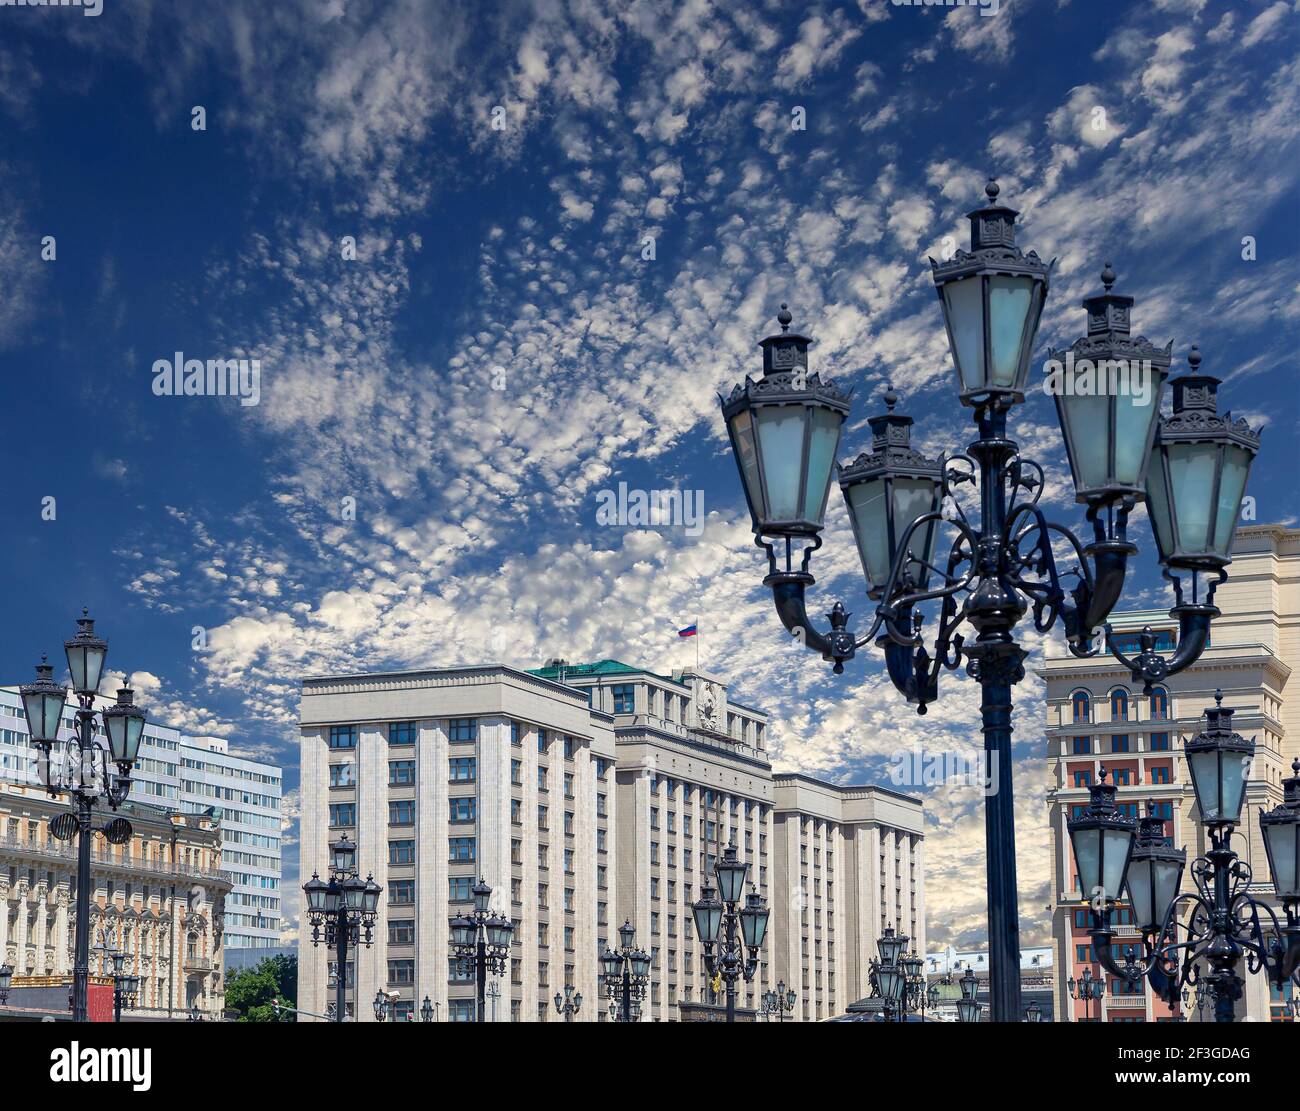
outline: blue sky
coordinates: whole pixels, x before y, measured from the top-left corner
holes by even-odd
[[[892,380],[932,454],[967,440],[926,258],[964,230],[989,172],[1020,215],[1020,242],[1059,262],[1035,357],[1076,337],[1105,259],[1136,301],[1134,329],[1184,355],[1198,341],[1225,405],[1266,428],[1251,488],[1261,521],[1296,521],[1297,79],[1295,10],[1285,2],[1107,4],[1003,0],[997,12],[888,4],[554,3],[477,5],[307,0],[210,4],[105,0],[104,12],[0,7],[0,347],[6,492],[2,675],[21,682],[88,604],[155,718],[281,761],[295,789],[297,676],[329,670],[616,657],[664,670],[695,660],[674,630],[699,617],[704,663],[730,679],[737,696],[774,714],[777,765],[843,780],[881,781],[895,749],[973,750],[977,688],[954,674],[925,720],[909,713],[868,654],[839,677],[786,642],[767,595],[714,394],[759,368],[757,346],[783,300],[817,340],[813,365],[858,392],[840,457],[861,451],[883,382]],[[984,913],[979,797],[958,789],[929,797],[929,927],[935,943],[978,944]],[[1048,879],[1040,686],[1032,678],[1018,691],[1017,779],[1025,942],[1041,940]],[[260,402],[154,396],[152,364],[179,351],[192,358],[259,358]],[[624,481],[634,488],[703,491],[703,533],[598,524],[597,494]],[[1044,504],[1078,526],[1050,401],[1037,394],[1013,418],[1016,436],[1052,473]],[[834,493],[815,601],[868,608],[842,505]],[[1126,604],[1162,601],[1144,518]],[[285,901],[293,913],[298,863],[290,830]]]

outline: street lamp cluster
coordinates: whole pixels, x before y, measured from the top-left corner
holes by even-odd
[[[501,976],[506,970],[515,923],[512,919],[491,910],[492,888],[481,879],[472,889],[473,908],[470,914],[450,917],[451,950],[462,973],[476,977],[476,1022],[486,1022],[486,980],[489,971]]]
[[[581,992],[574,992],[572,984],[566,984],[563,993],[557,992],[553,999],[557,1013],[563,1015],[565,1022],[571,1022],[574,1016],[579,1013],[583,999]]]
[[[1242,996],[1244,980],[1236,969],[1244,957],[1249,973],[1263,972],[1281,992],[1290,980],[1300,985],[1300,758],[1292,765],[1293,776],[1284,780],[1283,804],[1260,816],[1259,824],[1270,869],[1273,892],[1283,911],[1284,923],[1271,906],[1249,894],[1253,871],[1230,846],[1240,820],[1255,743],[1232,731],[1232,709],[1223,707],[1220,691],[1214,708],[1206,710],[1207,727],[1185,743],[1184,752],[1196,799],[1198,819],[1208,832],[1211,848],[1191,864],[1195,892],[1180,892],[1187,850],[1173,847],[1151,803],[1149,815],[1136,822],[1117,808],[1115,783],[1107,783],[1105,769],[1091,788],[1088,808],[1068,824],[1081,889],[1091,902],[1092,937],[1098,961],[1112,974],[1134,984],[1148,978],[1154,992],[1172,1006],[1185,986],[1206,984],[1217,1022],[1233,1022],[1235,1001]],[[1141,954],[1128,945],[1121,954],[1114,953],[1111,915],[1125,892],[1141,934]]]
[[[982,1007],[978,1000],[978,979],[972,968],[968,968],[958,982],[961,990],[961,996],[957,1003],[959,1021],[968,1023],[979,1022],[981,1018]]]
[[[1159,416],[1171,352],[1131,333],[1132,297],[1112,293],[1115,275],[1108,263],[1102,273],[1103,293],[1085,299],[1088,333],[1053,363],[1124,364],[1132,370],[1128,389],[1073,390],[1071,379],[1053,391],[1078,503],[1085,504],[1094,538],[1086,545],[1070,530],[1048,519],[1038,504],[1046,474],[1007,434],[1007,415],[1025,396],[1038,324],[1052,267],[1015,244],[1015,210],[998,203],[999,187],[990,180],[985,205],[970,212],[972,248],[931,266],[956,371],[957,400],[972,410],[979,436],[965,451],[930,460],[910,446],[912,418],[897,412],[893,389],[885,394],[886,413],[871,417],[872,449],[837,471],[875,616],[861,638],[847,628],[849,613],[836,601],[825,633],[814,627],[805,604],[812,555],[821,545],[832,473],[851,397],[809,369],[810,337],[790,330],[792,314],[782,305],[779,332],[762,340],[762,378],[744,380],[721,402],[758,546],[768,555],[768,585],[784,627],[841,673],[858,650],[873,643],[883,649],[887,673],[895,687],[922,713],[938,696],[939,671],[961,667],[981,685],[984,743],[999,778],[985,797],[991,1017],[999,1022],[1021,1019],[1011,747],[1011,688],[1023,678],[1025,650],[1015,640],[1014,629],[1029,612],[1039,634],[1061,623],[1071,654],[1083,658],[1107,650],[1147,687],[1193,664],[1207,644],[1215,588],[1223,579],[1246,481],[1261,440],[1243,421],[1216,411],[1217,379],[1199,374],[1200,352],[1192,348],[1189,374],[1173,382],[1173,415]],[[1145,499],[1164,576],[1174,584],[1179,642],[1170,660],[1155,652],[1155,635],[1145,630],[1140,654],[1130,659],[1113,643],[1107,619],[1120,596],[1129,558],[1138,551],[1126,534],[1130,513]],[[935,634],[927,646],[922,605],[937,608]],[[945,555],[935,554],[940,529],[957,534]],[[977,488],[978,511],[963,506],[963,494]],[[1057,567],[1062,546],[1078,567]],[[1061,579],[1073,571],[1080,581],[1067,588]]]
[[[787,989],[782,979],[777,985],[775,989],[766,991],[763,996],[761,1013],[769,1022],[772,1016],[776,1016],[777,1022],[784,1022],[786,1013],[793,1013],[797,1000],[797,995],[793,989]]]
[[[734,843],[728,845],[715,865],[717,892],[708,882],[703,886],[701,899],[691,907],[696,931],[703,946],[705,966],[710,976],[720,976],[725,985],[726,1022],[735,1022],[737,985],[741,978],[751,983],[757,970],[761,947],[768,927],[770,912],[764,898],[751,889],[741,905],[749,864],[739,861]]]
[[[106,955],[113,965],[111,975],[114,991],[114,1022],[121,1022],[122,1009],[134,1009],[137,1002],[140,988],[140,977],[135,974],[126,973],[124,970],[127,953],[121,950],[107,950]]]
[[[620,1022],[639,1022],[642,1002],[649,982],[651,956],[635,945],[635,929],[628,919],[624,923],[618,930],[620,947],[617,951],[605,948],[600,957],[603,987],[609,1002],[611,1017]]]
[[[1105,995],[1105,977],[1094,977],[1090,968],[1084,968],[1080,979],[1076,981],[1072,975],[1068,980],[1067,985],[1071,1000],[1081,1000],[1085,1002],[1085,1018],[1091,1018],[1092,1001],[1097,1001],[1097,1020],[1100,1020],[1101,1001]]]
[[[329,881],[322,881],[316,872],[304,886],[313,947],[322,942],[335,950],[336,969],[334,1022],[346,1022],[346,1000],[348,952],[363,943],[369,948],[373,942],[373,926],[377,913],[381,888],[369,874],[364,882],[359,877],[356,860],[356,845],[345,836],[330,845]]]
[[[93,707],[107,659],[107,642],[95,634],[93,621],[84,608],[75,637],[65,641],[65,654],[77,705],[73,736],[60,742],[59,735],[68,689],[53,679],[53,666],[43,661],[36,668],[36,682],[19,687],[31,743],[36,748],[38,767],[51,798],[66,794],[76,803],[76,814],[59,815],[50,825],[50,834],[61,840],[78,839],[78,861],[72,1005],[73,1021],[88,1021],[88,1003],[91,882],[90,853],[94,834],[93,809],[102,802],[115,811],[127,798],[145,724],[145,713],[134,705],[134,693],[128,686],[118,690],[117,702],[97,715]],[[127,819],[117,817],[101,830],[113,845],[129,842],[133,831]],[[56,746],[61,746],[58,761],[54,759]]]

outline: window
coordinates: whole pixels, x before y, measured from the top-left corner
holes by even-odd
[[[1071,700],[1073,723],[1086,723],[1090,721],[1090,697],[1087,691],[1080,690],[1074,693]]]
[[[574,755],[574,745],[573,738],[565,735],[563,743],[563,749],[564,759],[571,760]]]
[[[451,719],[449,723],[449,741],[454,742],[474,742],[477,738],[477,719],[468,718]]]
[[[352,749],[356,747],[357,735],[356,725],[335,725],[330,727],[329,738],[329,748],[334,749]]]
[[[415,860],[415,840],[398,840],[389,842],[389,861],[390,865],[413,864]]]
[[[1111,740],[1111,753],[1126,753],[1130,751],[1129,744],[1129,737],[1126,733],[1119,735],[1112,735]]]
[[[400,879],[398,880],[390,880],[387,887],[389,905],[406,905],[413,904],[415,900],[415,879]]]
[[[471,999],[453,999],[448,1001],[448,1019],[452,1022],[473,1022],[475,1018],[474,1013],[475,1001]]]
[[[1153,720],[1166,720],[1168,716],[1168,692],[1162,688],[1157,687],[1152,690],[1150,697],[1150,715]]]
[[[1168,733],[1154,733],[1150,735],[1150,751],[1168,751],[1170,746]]]
[[[618,714],[629,714],[634,712],[634,703],[635,687],[631,684],[618,684],[612,686],[611,691],[613,699],[613,713]]]
[[[1077,736],[1073,738],[1073,754],[1080,755],[1091,754],[1091,739],[1086,736]]]
[[[1131,770],[1127,768],[1118,768],[1113,770],[1112,777],[1113,783],[1118,786],[1127,786],[1131,785]]]
[[[537,825],[540,830],[545,830],[549,829],[548,820],[548,807],[544,805],[538,805],[537,810]]]
[[[1111,692],[1110,699],[1111,717],[1112,721],[1128,721],[1128,692],[1121,688],[1117,688]]]
[[[403,959],[393,960],[388,960],[388,984],[412,984],[414,980],[414,959]]]
[[[1158,767],[1149,767],[1149,776],[1151,784],[1160,784],[1164,785],[1170,783],[1170,769],[1167,767]]]
[[[1092,773],[1088,770],[1076,770],[1073,774],[1073,784],[1075,788],[1091,786],[1092,781]]]
[[[564,788],[564,794],[565,798],[570,799],[574,798],[574,775],[571,773],[565,773],[563,778]]]
[[[411,786],[415,784],[415,761],[411,760],[389,761],[389,786]]]
[[[403,945],[415,944],[415,924],[414,920],[405,919],[403,920],[390,920],[388,926],[388,944]]]
[[[417,739],[415,722],[395,722],[388,725],[388,745],[414,745]]]
[[[452,876],[448,878],[449,889],[448,902],[468,902],[472,900],[472,887],[475,880],[470,876]]]
[[[537,789],[540,791],[547,791],[548,769],[544,766],[539,765],[537,769]]]
[[[522,761],[513,759],[511,761],[511,784],[517,786],[522,786]]]
[[[356,808],[355,803],[342,803],[340,804],[331,804],[329,808],[330,827],[347,826],[356,826]]]
[[[537,738],[537,747],[539,754],[545,755],[548,750],[548,739],[546,730],[539,728]]]
[[[388,803],[390,825],[413,825],[415,821],[415,800],[395,800]]]
[[[476,759],[472,757],[456,757],[449,760],[449,777],[451,782],[472,782],[476,780]]]
[[[466,861],[473,862],[476,858],[476,839],[472,837],[450,837],[449,842],[449,858],[451,862]]]
[[[522,731],[520,723],[512,720],[510,724],[511,745],[518,746],[522,744]]]
[[[472,797],[457,797],[449,799],[449,823],[470,823],[475,821],[476,815],[476,799]]]
[[[355,765],[351,763],[343,764],[330,764],[330,788],[336,788],[352,787],[356,785],[355,770]]]

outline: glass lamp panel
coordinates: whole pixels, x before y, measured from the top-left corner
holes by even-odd
[[[1109,467],[1109,427],[1111,398],[1105,396],[1063,393],[1060,400],[1068,422],[1069,444],[1074,458],[1076,486],[1080,489],[1093,489],[1106,484]]]
[[[57,739],[57,734],[66,697],[61,687],[59,693],[48,693],[40,692],[24,694],[22,700],[32,742],[39,744],[53,744]]]
[[[756,905],[745,909],[741,915],[742,934],[747,948],[754,950],[761,948],[764,940],[769,921],[770,912],[766,906]]]
[[[771,520],[787,521],[800,519],[802,504],[800,484],[802,472],[807,409],[800,405],[764,406],[756,411],[757,437],[766,489],[768,514]]]
[[[878,477],[849,486],[847,493],[849,506],[852,512],[852,524],[866,575],[870,584],[883,587],[890,571],[888,526],[885,482]]]
[[[1166,488],[1166,475],[1163,449],[1154,446],[1149,462],[1146,486],[1148,514],[1160,553],[1166,556],[1173,552],[1172,535],[1172,523]]]
[[[1103,898],[1118,899],[1123,888],[1125,871],[1128,861],[1129,848],[1134,837],[1131,829],[1115,828],[1101,831],[1101,871],[1100,880]]]
[[[979,1006],[977,1002],[966,1000],[962,1000],[957,1003],[960,1021],[971,1023],[978,1022],[979,1016]]]
[[[766,514],[755,443],[752,414],[750,410],[742,410],[731,419],[731,430],[742,478],[753,515],[761,519]]]
[[[1115,395],[1115,481],[1127,485],[1136,485],[1147,458],[1146,448],[1152,424],[1158,417],[1158,392],[1159,372],[1148,360],[1128,360],[1128,389]]]
[[[633,974],[638,977],[643,977],[648,975],[650,964],[650,956],[643,951],[639,951],[631,960],[632,970]]]
[[[715,870],[720,896],[724,902],[736,904],[741,899],[748,867],[746,864],[734,860],[729,863],[724,860],[717,863]]]
[[[951,335],[952,354],[957,366],[964,390],[968,391],[983,388],[985,381],[984,354],[984,331],[982,281],[979,275],[944,284],[942,288],[945,312]]]
[[[1270,872],[1277,897],[1281,900],[1300,899],[1300,870],[1297,866],[1300,861],[1300,821],[1289,822],[1262,823],[1265,845],[1269,862]]]
[[[935,497],[936,484],[932,480],[896,478],[892,484],[893,490],[895,543],[900,543],[909,525],[920,516],[933,510]],[[934,539],[934,522],[929,522],[914,532],[909,546],[916,557],[927,561],[931,559]],[[923,582],[928,570],[914,561],[909,566],[910,573]],[[891,563],[897,555],[895,551],[889,553]]]
[[[988,279],[990,346],[992,362],[990,384],[1010,388],[1015,387],[1022,356],[1022,343],[1026,342],[1025,328],[1031,305],[1034,281],[1031,277],[994,275]]]
[[[1237,752],[1224,752],[1221,757],[1219,777],[1220,783],[1222,814],[1221,820],[1235,823],[1239,820],[1243,803],[1246,786],[1246,775],[1250,760],[1250,755]]]
[[[1173,901],[1178,895],[1183,867],[1181,862],[1175,861],[1159,860],[1153,864],[1154,894],[1155,901],[1154,910],[1157,917],[1152,921],[1158,925],[1162,925]]]
[[[76,644],[75,640],[67,644],[66,655],[74,689],[81,693],[95,693],[98,689],[106,656],[106,648]]]
[[[835,456],[839,443],[842,416],[829,408],[811,408],[811,432],[803,514],[803,518],[822,524]]]
[[[1183,551],[1198,552],[1206,550],[1211,516],[1210,502],[1219,448],[1215,443],[1172,443],[1167,446],[1174,507],[1178,524],[1177,547]]]
[[[1081,889],[1085,897],[1091,896],[1100,884],[1101,855],[1100,831],[1096,829],[1076,829],[1069,832]]]
[[[1132,905],[1134,919],[1138,926],[1147,927],[1156,923],[1153,861],[1149,858],[1135,856],[1130,865],[1127,878],[1128,892]]]
[[[1222,820],[1223,802],[1220,792],[1219,767],[1218,751],[1214,750],[1206,750],[1193,753],[1188,755],[1189,768],[1203,822],[1216,822]]]
[[[1244,449],[1234,445],[1230,445],[1225,448],[1216,513],[1213,549],[1221,555],[1228,555],[1233,537],[1250,467],[1251,457]]]
[[[323,904],[326,913],[330,915],[336,914],[340,908],[342,897],[341,889],[335,884],[332,883],[328,885],[323,897]]]

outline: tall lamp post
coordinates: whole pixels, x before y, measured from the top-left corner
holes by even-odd
[[[1100,1021],[1100,1012],[1101,1002],[1105,994],[1105,982],[1104,977],[1094,977],[1090,968],[1085,968],[1077,982],[1074,977],[1070,977],[1067,982],[1070,998],[1085,1001],[1085,1020],[1092,1020],[1091,1000],[1097,1000],[1097,1021]]]
[[[140,979],[137,975],[124,973],[124,967],[127,954],[122,950],[109,950],[105,955],[112,961],[112,970],[114,1010],[114,1022],[120,1023],[123,1008],[132,1009],[136,1005],[139,989]]]
[[[19,687],[32,745],[37,749],[38,765],[50,796],[68,795],[76,803],[76,814],[59,815],[51,824],[51,833],[60,840],[78,839],[78,868],[72,1003],[73,1021],[88,1021],[91,876],[90,865],[94,807],[102,802],[115,811],[129,795],[131,772],[139,751],[146,714],[134,705],[134,693],[128,686],[118,690],[117,703],[102,710],[102,739],[94,705],[107,657],[107,642],[94,634],[94,623],[84,608],[75,637],[65,641],[65,653],[77,703],[73,736],[60,742],[58,736],[68,689],[53,680],[53,666],[43,661],[36,667],[37,681]],[[133,829],[124,817],[111,820],[102,831],[113,845],[129,842]],[[53,760],[54,746],[61,745],[60,761]]]
[[[893,1020],[901,1021],[907,1009],[908,999],[908,980],[902,955],[910,939],[905,935],[897,935],[892,926],[886,928],[877,942],[880,959],[871,959],[869,967],[869,979],[875,995],[883,1000],[884,1006],[883,1017],[886,1022]]]
[[[737,385],[721,404],[749,508],[756,544],[768,554],[767,584],[784,627],[841,673],[858,650],[873,643],[883,649],[888,677],[921,714],[938,696],[939,671],[961,667],[980,685],[984,745],[998,781],[985,798],[991,1018],[1018,1023],[1021,1013],[1011,750],[1011,687],[1024,678],[1024,656],[1013,630],[1030,611],[1038,634],[1061,622],[1071,654],[1088,658],[1107,648],[1147,688],[1194,663],[1207,643],[1215,588],[1225,577],[1236,519],[1260,436],[1216,408],[1217,379],[1199,375],[1200,351],[1188,356],[1192,374],[1175,381],[1172,417],[1158,415],[1171,352],[1130,333],[1132,297],[1113,294],[1114,270],[1102,271],[1103,293],[1084,299],[1089,330],[1067,353],[1052,352],[1052,385],[1076,493],[1094,533],[1088,545],[1038,508],[1046,474],[1007,434],[1008,412],[1025,397],[1034,342],[1052,267],[1015,245],[1015,210],[998,203],[999,187],[990,180],[985,205],[971,212],[971,249],[931,266],[953,355],[959,402],[972,409],[979,436],[966,451],[930,460],[910,446],[911,417],[894,412],[898,397],[885,393],[886,413],[871,417],[872,449],[837,470],[875,615],[862,638],[848,628],[849,612],[837,601],[829,612],[830,631],[816,630],[805,607],[812,555],[822,544],[826,502],[850,400],[846,391],[808,371],[809,336],[788,331],[793,316],[782,305],[781,332],[762,339],[763,377]],[[1121,593],[1129,558],[1138,551],[1126,536],[1130,512],[1145,498],[1164,574],[1174,585],[1180,641],[1172,659],[1160,657],[1147,630],[1139,656],[1129,658],[1114,645],[1106,621]],[[1101,395],[1073,387],[1076,360],[1131,368],[1127,388]],[[936,536],[942,527],[957,533],[947,554],[936,560]],[[937,607],[933,641],[925,643],[923,604]],[[961,497],[977,478],[979,506],[968,514]],[[1059,569],[1054,548],[1063,545],[1079,566]],[[1060,576],[1077,572],[1078,583],[1067,588]]]
[[[557,1013],[562,1015],[566,1023],[571,1022],[574,1016],[579,1013],[583,998],[581,992],[575,993],[571,984],[566,984],[562,995],[558,991],[554,997],[554,1002]]]
[[[13,971],[12,967],[7,962],[0,965],[0,1005],[7,1004],[8,995],[11,988]]]
[[[787,989],[784,981],[780,979],[775,989],[765,992],[763,998],[763,1014],[770,1020],[771,1016],[775,1015],[778,1022],[784,1022],[786,1013],[793,1014],[796,1005],[797,997],[794,989]]]
[[[651,961],[650,955],[635,946],[635,929],[628,918],[625,922],[618,930],[620,947],[617,951],[606,948],[601,955],[602,979],[606,996],[610,1001],[611,1015],[616,1021],[631,1023],[647,990]]]
[[[515,923],[508,917],[497,914],[490,909],[492,888],[481,879],[472,889],[474,905],[471,914],[450,917],[451,949],[462,971],[474,974],[476,983],[476,1022],[486,1022],[486,983],[489,970],[498,975],[505,973]]]
[[[1102,966],[1132,984],[1148,979],[1154,992],[1172,1007],[1185,984],[1207,984],[1217,1022],[1231,1022],[1245,983],[1237,969],[1244,957],[1247,972],[1263,972],[1280,992],[1293,977],[1300,983],[1300,758],[1292,764],[1293,776],[1283,781],[1284,802],[1258,819],[1276,898],[1283,908],[1283,921],[1270,905],[1249,894],[1253,870],[1230,846],[1241,816],[1254,744],[1232,730],[1233,709],[1222,707],[1222,692],[1216,692],[1216,706],[1206,710],[1207,727],[1183,745],[1196,800],[1199,821],[1209,834],[1211,848],[1191,864],[1195,892],[1180,892],[1187,851],[1173,848],[1151,803],[1148,816],[1136,822],[1115,808],[1116,784],[1106,782],[1105,771],[1091,788],[1089,808],[1067,824],[1082,890],[1091,894],[1092,940]],[[1118,898],[1126,891],[1142,937],[1140,955],[1127,945],[1121,959],[1114,953],[1111,917]]]
[[[435,1005],[427,994],[422,1003],[420,1010],[420,1021],[427,1023],[435,1020],[435,1006],[440,1006],[440,1004]]]
[[[751,982],[757,970],[761,948],[771,914],[765,900],[752,889],[740,906],[749,865],[738,860],[734,842],[724,849],[722,858],[715,863],[716,891],[708,882],[704,886],[701,899],[692,906],[696,930],[703,945],[706,969],[709,975],[720,975],[725,983],[726,997],[726,1021],[734,1024],[738,981]]]
[[[968,968],[958,982],[962,993],[961,997],[957,1002],[957,1006],[959,1021],[966,1023],[979,1022],[981,1018],[981,1005],[978,1001],[978,979],[972,968]]]
[[[330,844],[329,881],[322,881],[314,871],[310,881],[303,885],[312,932],[313,947],[322,942],[334,950],[336,965],[334,1022],[346,1021],[347,962],[349,949],[364,943],[369,948],[373,942],[373,929],[381,888],[369,874],[365,881],[360,881],[356,858],[356,845],[345,836]]]

